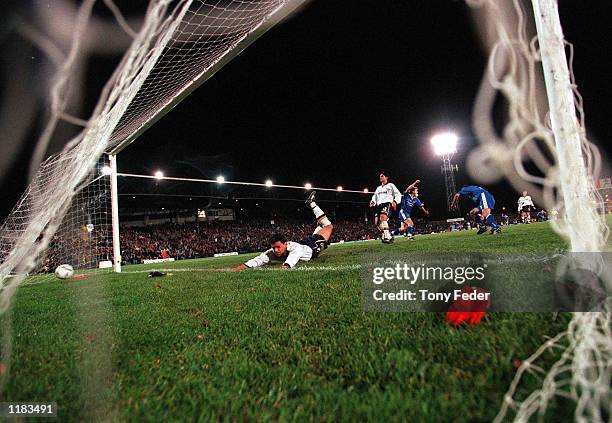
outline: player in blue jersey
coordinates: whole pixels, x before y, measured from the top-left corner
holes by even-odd
[[[481,187],[472,185],[464,186],[460,191],[456,193],[451,204],[451,208],[456,209],[461,197],[468,197],[476,206],[469,212],[474,217],[479,228],[478,233],[479,235],[487,231],[486,227],[487,223],[491,228],[491,234],[497,234],[501,232],[500,226],[496,223],[492,213],[495,203],[494,197],[487,191]]]
[[[423,213],[429,216],[429,212],[425,208],[423,204],[418,197],[419,193],[418,187],[416,186],[421,180],[417,180],[407,188],[402,197],[399,218],[401,223],[401,227],[395,230],[393,234],[405,234],[410,240],[414,239],[414,224],[412,220],[412,213],[416,208],[420,208]]]

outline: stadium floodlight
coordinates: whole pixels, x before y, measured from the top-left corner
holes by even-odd
[[[456,152],[457,148],[457,144],[458,138],[456,134],[449,132],[438,134],[431,138],[431,142],[433,146],[434,150],[434,154],[441,156],[452,155]]]
[[[336,190],[339,192],[343,191],[343,187],[342,186],[338,186]]]
[[[305,189],[308,190],[312,189],[312,185],[310,183],[306,183],[304,186]]]
[[[456,189],[455,175],[458,171],[458,166],[450,162],[457,149],[457,143],[458,139],[457,135],[451,132],[446,132],[435,135],[430,140],[434,150],[434,154],[442,158],[442,165],[441,170],[445,180],[447,207],[447,211],[452,211],[451,205]]]
[[[368,192],[369,194],[369,189],[368,188],[364,188],[363,191],[363,192],[367,194]]]
[[[112,174],[112,170],[110,166],[103,166],[101,170],[101,173],[106,176],[108,176]]]
[[[272,180],[266,180],[265,185],[267,187],[271,187],[273,184]]]
[[[217,183],[221,184],[225,182],[225,178],[221,175],[216,178]]]
[[[155,178],[160,180],[163,179],[164,175],[165,174],[161,171],[159,170],[155,172],[154,175]]]

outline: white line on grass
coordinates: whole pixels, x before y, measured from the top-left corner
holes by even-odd
[[[250,269],[251,272],[266,272],[287,271],[294,272],[339,271],[357,270],[363,267],[357,263],[352,265],[324,266],[310,266],[298,267],[288,270],[281,269],[279,266]],[[194,272],[209,273],[230,273],[232,268],[160,268],[158,269],[137,270],[123,271],[119,273],[107,273],[112,275],[133,274],[139,274],[155,272],[176,273]],[[29,286],[58,281],[58,278],[53,275],[47,274],[43,275],[36,275],[31,277],[32,279],[22,282],[21,286]],[[70,278],[60,281],[70,281]]]
[[[207,272],[216,273],[231,272],[231,268],[163,268],[159,269],[137,270],[127,271],[123,271],[119,274],[132,274],[156,272],[166,272],[170,273],[187,272]],[[339,271],[356,270],[361,268],[361,265],[357,264],[351,265],[325,266],[312,266],[296,267],[288,271],[292,272],[299,271]],[[250,271],[260,272],[281,271],[286,271],[278,267],[265,267],[263,268],[250,269]]]

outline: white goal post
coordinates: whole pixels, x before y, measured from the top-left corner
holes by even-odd
[[[115,272],[121,272],[121,257],[119,219],[118,187],[117,178],[117,156],[113,154],[108,154],[111,172],[110,174],[111,184],[110,182],[111,202],[112,224],[112,230],[113,260],[113,268]]]
[[[581,130],[576,115],[576,110],[567,59],[565,53],[565,41],[562,30],[556,0],[532,0],[540,50],[550,114],[550,119],[556,147],[556,155],[560,189],[564,200],[566,219],[573,223],[566,228],[573,252],[600,252],[604,244],[601,218],[593,204],[594,185],[588,179],[580,134]]]

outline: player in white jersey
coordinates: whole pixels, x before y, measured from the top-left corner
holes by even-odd
[[[534,204],[532,200],[527,191],[523,191],[522,196],[518,200],[518,211],[520,214],[522,223],[530,224],[531,220],[530,211],[534,208]]]
[[[327,248],[333,229],[333,225],[320,208],[314,201],[315,195],[314,190],[309,196],[306,202],[313,212],[317,221],[317,227],[312,235],[298,242],[288,241],[284,235],[280,234],[274,234],[269,241],[270,248],[256,257],[245,262],[232,269],[233,273],[248,269],[262,266],[269,263],[282,263],[280,268],[287,269],[293,268],[300,261],[309,261],[318,257],[321,252]]]
[[[370,202],[370,207],[376,207],[375,212],[375,224],[382,233],[382,243],[389,243],[393,242],[393,238],[389,230],[388,222],[391,209],[395,210],[402,197],[401,193],[393,183],[388,182],[388,178],[389,176],[387,172],[381,172],[379,176],[381,185],[376,190]]]

